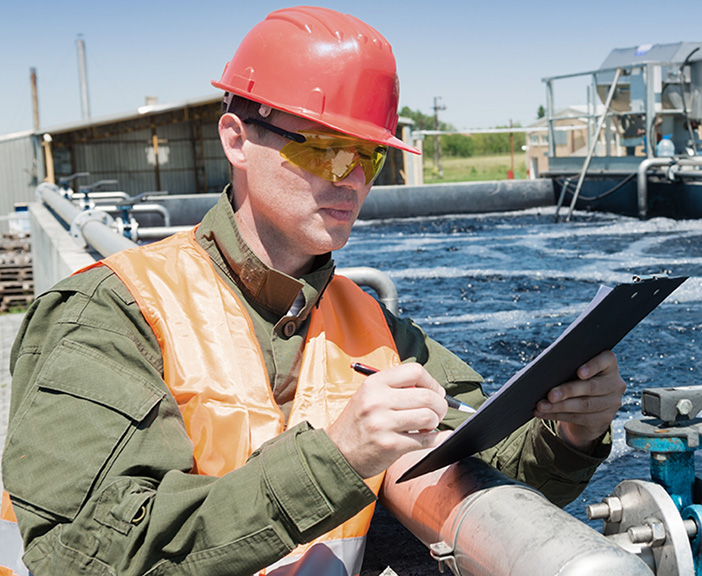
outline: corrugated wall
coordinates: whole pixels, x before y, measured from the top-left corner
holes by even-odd
[[[14,210],[15,202],[28,202],[34,200],[34,191],[37,184],[37,177],[34,153],[34,148],[31,133],[23,133],[15,137],[11,136],[0,138],[0,215],[5,215]]]
[[[118,181],[117,188],[133,195],[144,192],[164,190],[172,194],[185,194],[219,192],[228,180],[228,166],[219,141],[215,123],[196,120],[189,120],[170,124],[143,128],[129,132],[77,143],[66,142],[63,146],[54,148],[57,178],[68,175],[73,172],[91,172],[89,177],[81,178],[78,184],[83,185],[101,180],[114,179]],[[154,139],[158,140],[156,153],[154,145]]]

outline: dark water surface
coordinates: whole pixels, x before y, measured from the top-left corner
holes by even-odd
[[[401,315],[411,317],[433,337],[469,363],[486,378],[485,391],[491,394],[553,341],[574,320],[596,293],[598,286],[631,281],[633,275],[662,274],[691,276],[688,280],[615,348],[628,390],[614,424],[615,438],[613,452],[581,497],[566,510],[585,521],[585,506],[610,494],[619,481],[628,478],[648,478],[649,455],[634,452],[625,444],[623,422],[640,416],[639,397],[645,387],[702,385],[702,221],[680,221],[653,219],[646,221],[606,214],[575,213],[570,223],[553,223],[553,209],[498,214],[361,222],[354,228],[349,245],[335,255],[338,266],[374,266],[388,273],[398,287]],[[600,530],[601,521],[591,525]]]

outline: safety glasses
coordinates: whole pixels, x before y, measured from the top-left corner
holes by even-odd
[[[359,163],[365,175],[365,183],[370,184],[376,179],[384,164],[387,154],[387,147],[334,132],[303,130],[296,132],[290,132],[258,119],[252,118],[243,121],[247,124],[254,124],[291,140],[279,151],[282,157],[298,167],[332,182],[338,182],[347,177]]]

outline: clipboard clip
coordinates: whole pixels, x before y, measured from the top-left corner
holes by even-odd
[[[649,281],[653,280],[666,279],[668,278],[668,274],[663,273],[663,274],[639,275],[634,275],[631,280],[635,283]]]

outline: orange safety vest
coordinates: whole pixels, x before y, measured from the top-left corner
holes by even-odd
[[[364,378],[349,368],[352,362],[361,362],[380,368],[399,364],[399,359],[394,341],[378,303],[351,281],[343,277],[335,276],[311,315],[296,392],[287,423],[273,396],[264,359],[249,316],[238,297],[217,273],[208,255],[195,239],[194,231],[187,231],[147,246],[118,252],[103,261],[128,287],[160,343],[164,364],[164,379],[180,408],[187,432],[194,445],[194,473],[220,476],[241,467],[254,450],[286,429],[306,420],[315,428],[325,428],[337,418]],[[359,574],[367,533],[375,505],[370,505],[351,519],[311,543],[298,547],[288,556],[267,569],[267,574]],[[381,474],[365,481],[377,495],[384,478]]]

